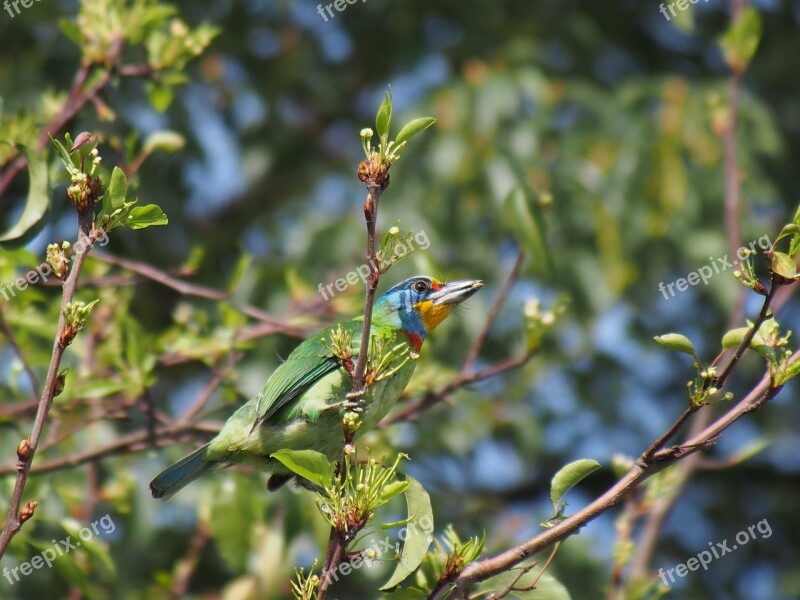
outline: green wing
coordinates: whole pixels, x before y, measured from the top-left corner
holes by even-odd
[[[301,343],[275,371],[269,379],[260,395],[256,399],[255,413],[256,417],[250,432],[267,420],[287,404],[301,395],[323,377],[342,367],[339,359],[334,356],[329,349],[331,328],[322,331]],[[354,354],[360,346],[361,318],[340,325],[353,336],[352,346]]]

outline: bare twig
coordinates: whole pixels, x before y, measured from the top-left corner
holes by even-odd
[[[68,304],[72,302],[77,286],[78,279],[85,260],[93,244],[92,233],[92,215],[90,210],[79,215],[79,223],[78,242],[75,246],[76,250],[69,274],[63,286],[61,306],[51,359],[31,434],[27,441],[27,451],[19,453],[19,461],[17,465],[17,475],[5,523],[0,538],[0,558],[4,554],[12,538],[20,529],[26,517],[30,518],[36,505],[31,505],[31,515],[20,515],[20,504],[31,466],[54,397],[58,371],[65,348],[61,340],[67,326],[65,312]]]
[[[460,388],[501,374],[520,367],[527,363],[535,353],[527,353],[521,356],[508,359],[487,367],[473,373],[466,373],[462,372],[438,390],[429,392],[418,400],[409,403],[399,410],[389,415],[380,423],[380,427],[384,427],[399,421],[412,419],[447,398],[450,394]]]
[[[474,342],[462,367],[462,374],[471,371],[480,351],[484,344],[489,332],[506,301],[512,287],[518,276],[524,261],[525,255],[524,250],[519,250],[514,263],[501,289],[490,310],[483,328],[481,332]]]
[[[214,422],[202,422],[198,423],[175,424],[156,428],[152,435],[146,428],[118,438],[111,443],[100,447],[81,451],[76,453],[35,464],[30,470],[31,473],[42,474],[76,467],[84,464],[91,463],[103,458],[123,453],[131,453],[174,444],[178,442],[193,440],[200,436],[206,438],[217,433],[221,430],[221,424]],[[0,467],[0,476],[14,473],[17,468],[13,465]]]

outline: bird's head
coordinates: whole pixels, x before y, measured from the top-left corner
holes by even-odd
[[[404,331],[418,351],[427,334],[446,318],[456,306],[472,296],[484,285],[481,280],[463,280],[446,283],[427,276],[415,276],[398,283],[387,291],[375,302],[374,317],[377,322],[381,322]]]

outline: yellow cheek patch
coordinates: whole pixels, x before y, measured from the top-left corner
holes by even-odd
[[[449,304],[434,305],[432,301],[422,301],[413,305],[418,312],[427,331],[431,331],[449,315],[452,309],[453,305]]]

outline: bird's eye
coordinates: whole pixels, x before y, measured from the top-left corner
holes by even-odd
[[[429,286],[427,282],[423,281],[416,281],[413,287],[416,292],[423,293],[428,291],[429,290]]]

